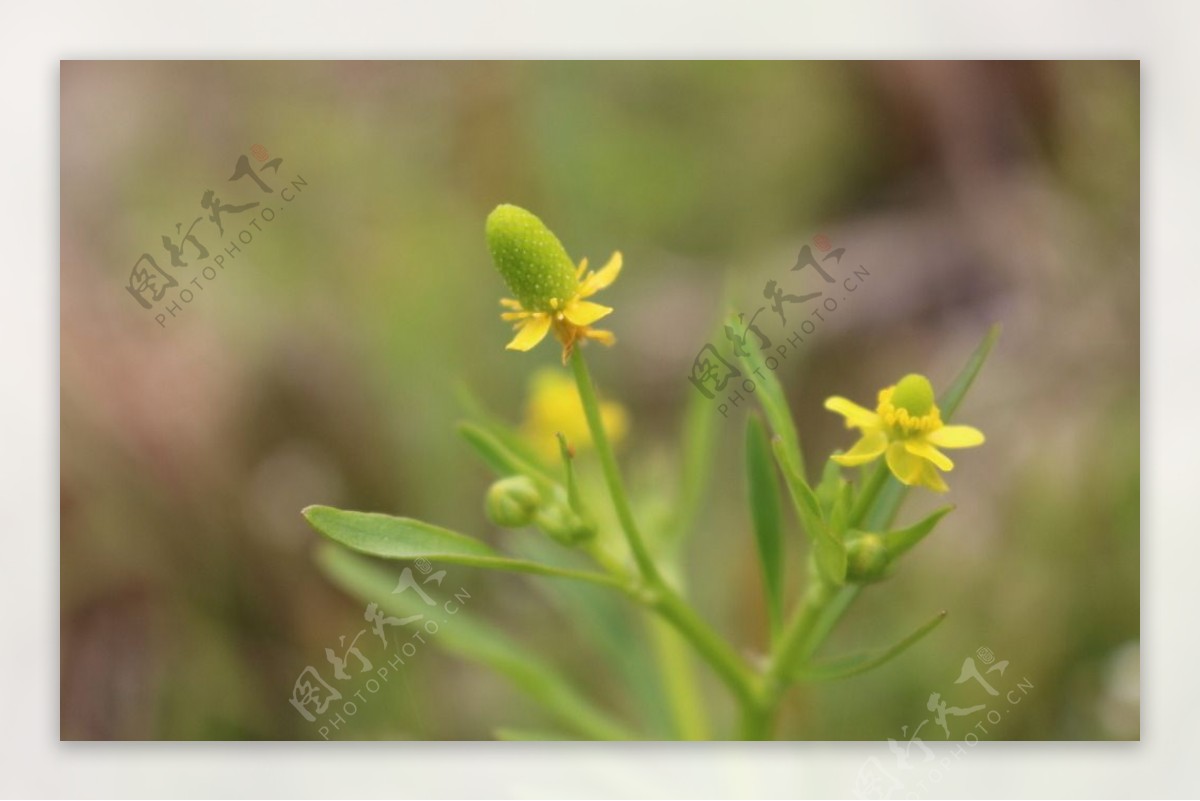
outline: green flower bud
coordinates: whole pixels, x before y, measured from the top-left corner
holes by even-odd
[[[589,539],[595,535],[596,531],[594,526],[586,521],[568,507],[562,504],[553,504],[538,512],[536,519],[537,526],[554,539],[559,542],[566,545],[574,545]]]
[[[575,266],[560,241],[537,216],[517,206],[505,204],[495,208],[487,218],[486,233],[489,249],[497,268],[511,291],[526,311],[548,311],[562,306],[577,293],[579,286]]]
[[[911,415],[917,417],[925,415],[933,408],[935,401],[935,395],[931,384],[927,378],[918,374],[908,374],[897,383],[891,399],[895,407],[905,409]]]
[[[535,484],[529,477],[520,475],[505,478],[495,482],[488,489],[485,500],[485,513],[489,520],[499,527],[516,528],[528,525],[532,522],[541,502],[541,496]]]
[[[871,533],[867,533],[847,542],[847,581],[855,583],[867,583],[879,580],[884,577],[891,560],[885,542],[881,536]]]

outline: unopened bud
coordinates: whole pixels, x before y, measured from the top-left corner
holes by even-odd
[[[562,544],[573,545],[591,538],[595,533],[595,527],[586,521],[564,504],[553,504],[539,511],[536,517],[536,525],[554,539]]]
[[[519,475],[505,478],[493,483],[487,492],[485,502],[485,513],[489,520],[499,526],[507,528],[516,528],[528,525],[532,522],[541,502],[541,497],[535,484],[529,477]]]
[[[883,538],[876,534],[867,533],[847,542],[847,581],[855,583],[869,583],[883,578],[890,563],[890,558]]]

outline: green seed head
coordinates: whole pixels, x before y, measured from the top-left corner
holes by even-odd
[[[497,268],[510,290],[527,311],[547,311],[552,309],[552,300],[561,305],[574,295],[578,287],[574,265],[562,244],[537,216],[517,206],[505,204],[495,208],[487,218],[486,233],[489,249]]]
[[[502,479],[493,483],[487,492],[485,500],[485,515],[497,526],[508,528],[516,528],[528,525],[532,522],[541,502],[540,494],[534,482],[526,476],[520,475]]]
[[[908,374],[897,383],[892,398],[892,402],[896,407],[906,409],[911,416],[922,416],[929,413],[934,406],[935,398],[932,386],[927,378],[918,374]]]

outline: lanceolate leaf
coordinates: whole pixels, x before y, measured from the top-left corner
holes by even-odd
[[[773,444],[777,460],[783,473],[798,515],[813,547],[817,567],[828,582],[836,586],[844,584],[847,568],[847,556],[845,546],[832,532],[828,522],[822,519],[818,501],[814,493],[798,474],[788,455],[782,442],[777,438]],[[848,498],[842,491],[837,494],[842,501],[843,507],[840,522],[844,531],[845,521],[844,506]],[[844,490],[848,491],[848,486],[843,486]]]
[[[426,559],[481,568],[503,570],[579,580],[619,587],[619,580],[601,573],[560,568],[535,562],[511,558],[498,553],[482,541],[417,520],[380,514],[341,510],[325,506],[310,506],[303,510],[304,516],[316,530],[330,539],[358,552],[389,559],[402,560]]]
[[[905,638],[883,651],[873,654],[859,654],[837,660],[821,666],[810,665],[799,670],[796,675],[797,680],[810,681],[821,681],[845,678],[863,673],[879,667],[898,656],[933,630],[946,618],[946,612],[942,611]]]
[[[501,437],[483,426],[472,423],[465,422],[458,425],[458,431],[496,474],[502,477],[513,475],[526,475],[544,485],[551,485],[555,483],[553,479],[541,465],[529,460],[505,443]]]
[[[739,359],[748,372],[747,378],[755,383],[755,393],[774,434],[781,440],[790,464],[794,467],[796,473],[807,486],[806,473],[799,435],[793,421],[784,390],[775,373],[765,365],[761,352],[758,348],[752,347],[746,350],[747,355]]]
[[[747,418],[746,441],[746,460],[749,502],[753,526],[763,571],[768,613],[772,632],[776,633],[781,622],[783,601],[784,561],[780,498],[777,475],[765,427],[757,415],[752,414]]]
[[[955,508],[952,506],[946,506],[937,510],[919,522],[906,528],[887,532],[883,535],[889,558],[893,560],[913,547],[929,534],[940,520]]]
[[[489,667],[507,678],[519,689],[552,714],[559,723],[587,739],[626,740],[637,738],[621,724],[593,705],[560,676],[553,667],[491,627],[475,619],[469,610],[469,597],[459,598],[453,614],[442,619],[436,633],[425,637],[430,643],[462,658]],[[325,544],[316,553],[316,562],[335,584],[364,601],[378,604],[386,613],[402,618],[417,614],[428,614],[430,609],[419,597],[412,593],[393,594],[396,578],[395,572],[337,546]]]

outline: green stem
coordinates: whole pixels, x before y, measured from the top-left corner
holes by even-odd
[[[702,693],[696,681],[692,653],[682,635],[661,617],[650,617],[646,620],[654,648],[663,686],[676,732],[683,739],[693,741],[707,740],[709,736],[709,726]]]
[[[799,659],[812,648],[811,639],[830,601],[836,597],[835,589],[818,579],[811,584],[795,614],[787,625],[778,641],[765,671],[756,707],[747,709],[743,717],[742,734],[744,739],[767,739],[771,737],[780,702],[790,683],[790,678]]]
[[[655,610],[684,636],[727,684],[744,706],[757,701],[753,675],[731,646],[712,630],[663,579],[648,550],[637,526],[619,470],[601,418],[599,404],[587,365],[581,351],[577,348],[572,355],[572,365],[581,401],[592,438],[619,521],[646,587],[644,593],[634,593],[641,601]]]
[[[581,401],[596,451],[600,459],[605,480],[610,492],[618,518],[640,572],[647,581],[657,586],[662,584],[662,580],[636,525],[615,457],[602,421],[599,404],[589,370],[581,350],[578,346],[572,353],[571,361]]]
[[[866,481],[852,507],[848,522],[848,526],[852,528],[858,527],[872,506],[880,491],[886,482],[889,474],[886,464],[881,463],[876,466],[874,471]]]
[[[663,585],[655,590],[656,598],[650,602],[651,606],[685,636],[725,682],[744,706],[758,702],[758,696],[755,689],[753,675],[730,645],[712,630],[671,587]]]

